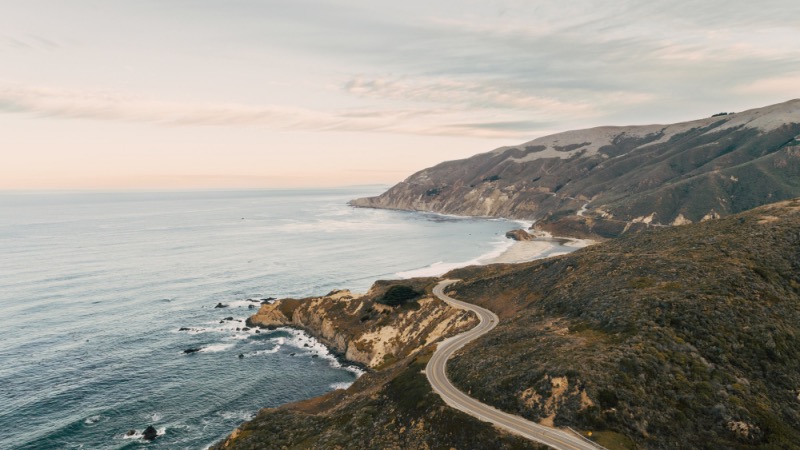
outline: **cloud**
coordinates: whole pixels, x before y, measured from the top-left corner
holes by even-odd
[[[739,86],[738,92],[744,94],[790,94],[800,95],[798,88],[800,85],[800,73],[788,74],[785,76],[762,78]]]
[[[538,96],[517,88],[506,86],[502,80],[489,80],[483,81],[440,78],[377,78],[357,77],[348,81],[344,87],[345,91],[351,94],[364,97],[455,105],[461,105],[466,108],[491,109],[512,109],[540,111],[544,110],[551,114],[573,114],[590,115],[594,113],[590,105],[580,101],[568,102],[542,96]]]
[[[624,1],[604,5],[591,0],[555,4],[506,0],[500,13],[495,7],[472,5],[447,12],[433,7],[414,17],[397,14],[379,19],[383,27],[378,33],[359,36],[360,42],[352,43],[352,35],[375,28],[352,19],[344,31],[323,42],[317,50],[349,61],[380,68],[382,75],[363,70],[344,85],[347,91],[362,98],[387,99],[459,105],[478,110],[492,108],[525,111],[551,109],[556,117],[573,116],[638,120],[646,107],[657,115],[668,111],[699,112],[733,98],[739,86],[766,77],[777,77],[800,70],[800,48],[793,44],[800,39],[800,3],[784,0],[768,0],[763,3],[739,4],[733,9],[728,1],[712,0],[705,2],[678,1],[671,3]],[[411,0],[399,8],[412,12],[420,4]],[[743,101],[759,103],[765,101],[754,97]]]
[[[170,126],[252,126],[278,130],[303,131],[356,131],[430,135],[488,137],[527,137],[522,126],[515,127],[491,126],[479,123],[468,125],[450,125],[452,121],[463,119],[463,112],[457,109],[434,108],[430,109],[351,109],[331,111],[322,111],[277,105],[257,106],[229,103],[188,103],[160,101],[113,91],[89,91],[15,85],[0,85],[0,112],[26,114],[41,118],[78,119],[148,123]]]

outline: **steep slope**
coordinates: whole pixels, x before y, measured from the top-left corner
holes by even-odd
[[[547,425],[570,426],[609,448],[671,449],[675,448],[800,449],[800,203],[800,199],[762,206],[747,212],[699,224],[646,230],[558,257],[516,265],[472,266],[445,275],[462,279],[449,294],[497,312],[500,324],[490,333],[463,348],[448,365],[448,376],[464,391],[490,405]],[[397,330],[398,358],[376,367],[347,390],[262,412],[214,448],[227,449],[296,448],[536,448],[535,444],[504,433],[448,407],[431,390],[422,372],[438,337]],[[339,292],[318,303],[309,298],[305,307],[290,299],[277,308],[263,308],[250,322],[265,325],[295,321],[295,313],[325,320],[296,319],[318,336],[333,328],[354,343],[365,333],[391,324],[410,324],[408,314],[423,322],[430,311],[423,303],[426,297],[381,313],[374,306],[396,282],[379,282],[365,297],[352,297]],[[400,281],[419,291],[430,292],[434,279]],[[443,309],[443,317],[454,317]]]
[[[456,285],[453,296],[495,311],[501,319],[494,331],[464,348],[448,367],[452,381],[479,400],[532,420],[594,432],[594,437],[625,436],[640,447],[658,449],[685,448],[800,448],[800,199],[765,206],[741,214],[699,224],[646,231],[586,248],[569,255],[525,264],[458,269],[446,276],[465,280]]]
[[[325,296],[305,299],[282,299],[264,306],[247,321],[250,326],[272,327],[285,325],[303,328],[351,360],[359,362],[371,368],[346,391],[337,390],[323,396],[278,408],[262,410],[255,419],[244,424],[214,448],[221,449],[440,449],[459,448],[482,449],[544,449],[539,445],[503,432],[449,407],[433,392],[422,371],[430,357],[434,342],[474,326],[475,318],[468,312],[453,308],[429,294],[436,279],[422,278],[413,280],[377,281],[365,295],[357,296],[345,291],[335,291]],[[413,295],[397,295],[397,286],[410,288]]]
[[[432,342],[444,336],[473,326],[474,318],[464,311],[457,310],[425,293],[425,289],[436,279],[421,278],[412,280],[390,281],[377,281],[367,294],[355,296],[346,290],[334,291],[325,296],[305,299],[281,299],[271,304],[263,304],[258,312],[247,320],[248,325],[268,328],[282,326],[296,327],[306,330],[348,360],[373,368],[383,367],[415,353],[427,342]],[[395,307],[380,302],[392,286],[410,287],[420,297]]]
[[[540,138],[518,146],[505,147],[463,160],[445,162],[417,173],[377,197],[352,200],[353,206],[430,211],[463,215],[492,216],[537,220],[542,229],[573,235],[616,236],[626,231],[654,225],[682,224],[743,211],[763,204],[800,196],[800,99],[777,105],[677,124],[622,127],[604,127],[567,132]]]

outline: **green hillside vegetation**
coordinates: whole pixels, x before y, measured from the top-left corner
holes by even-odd
[[[450,375],[459,387],[485,402],[536,421],[551,421],[557,426],[570,426],[602,436],[612,432],[624,436],[641,448],[800,448],[800,199],[701,224],[666,228],[625,237],[564,256],[525,264],[467,268],[451,272],[448,277],[465,279],[455,287],[455,296],[496,311],[502,320],[493,332],[465,348],[449,365]]]
[[[800,449],[800,199],[765,206],[748,212],[698,224],[646,230],[554,258],[515,265],[474,266],[453,271],[446,277],[462,279],[450,295],[494,310],[500,318],[498,327],[461,350],[448,365],[448,374],[457,386],[484,402],[514,414],[557,427],[571,427],[610,449],[719,449]],[[262,411],[215,449],[537,449],[537,444],[505,433],[445,405],[431,389],[422,371],[436,343],[416,342],[418,350],[367,373],[346,391],[339,390],[310,400]],[[400,285],[416,292],[430,292],[435,278],[377,282],[370,292],[377,300]],[[356,313],[347,326],[364,326]],[[401,315],[413,301],[390,311]]]
[[[387,291],[376,301],[379,303],[390,306],[398,306],[419,298],[425,293],[416,291],[412,287],[405,285],[393,285],[387,289]]]
[[[347,392],[339,390],[320,397],[274,409],[263,409],[254,420],[246,423],[235,433],[235,437],[217,445],[213,449],[318,449],[322,450],[367,449],[425,449],[448,450],[453,448],[483,450],[543,450],[547,448],[521,438],[504,433],[487,424],[446,406],[439,396],[433,393],[422,371],[430,355],[430,349],[414,358],[402,361],[388,369],[363,375]]]

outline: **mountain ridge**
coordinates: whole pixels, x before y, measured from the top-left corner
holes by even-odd
[[[416,173],[379,196],[352,200],[352,206],[424,211],[473,216],[488,216],[533,220],[540,229],[562,235],[614,237],[630,231],[649,227],[686,224],[739,212],[764,204],[800,196],[800,98],[775,105],[668,125],[606,126],[565,132],[538,138],[519,145],[502,147],[464,159],[444,162]]]

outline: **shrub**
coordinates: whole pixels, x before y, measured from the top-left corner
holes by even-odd
[[[393,285],[376,301],[379,303],[390,306],[398,306],[415,299],[419,298],[422,294],[410,287],[405,285]]]

